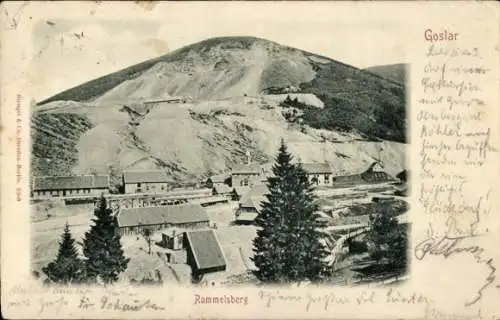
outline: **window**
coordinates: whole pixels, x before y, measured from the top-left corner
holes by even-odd
[[[140,188],[141,187],[141,183],[137,183],[137,187]]]
[[[248,186],[249,183],[248,178],[246,178],[240,181],[240,186]]]
[[[330,183],[329,182],[330,177],[329,174],[325,174],[324,177],[324,183],[326,184]]]

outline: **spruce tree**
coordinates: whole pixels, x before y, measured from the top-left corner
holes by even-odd
[[[86,276],[89,282],[101,282],[105,284],[109,284],[117,281],[120,273],[126,270],[129,259],[125,257],[120,241],[121,237],[118,231],[118,225],[116,217],[112,215],[112,210],[108,208],[104,197],[100,198],[94,211],[95,218],[91,220],[95,223],[91,226],[90,230],[85,233],[85,237],[83,243],[83,252],[86,259],[85,264]]]
[[[75,241],[72,237],[68,223],[66,223],[63,233],[61,237],[61,242],[59,242],[59,250],[56,259],[41,270],[47,275],[47,283],[67,284],[78,283],[83,280],[83,272],[81,260],[79,259],[77,250],[75,246]]]
[[[378,263],[385,262],[398,267],[403,267],[406,263],[406,255],[407,243],[406,230],[402,227],[398,225],[397,217],[392,215],[390,211],[386,208],[381,212],[370,216],[370,229],[368,236],[371,246],[370,254]]]
[[[258,227],[257,236],[254,241],[254,255],[252,259],[257,267],[256,276],[265,283],[282,283],[299,282],[307,280],[318,281],[329,274],[324,258],[328,255],[320,240],[323,236],[321,230],[325,225],[320,221],[317,213],[318,205],[311,185],[305,172],[300,165],[296,165],[292,163],[293,158],[282,141],[277,158],[272,170],[274,176],[267,180],[269,192],[266,196],[266,200],[262,202],[262,208],[255,221]]]

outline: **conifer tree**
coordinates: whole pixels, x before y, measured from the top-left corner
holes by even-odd
[[[59,242],[59,250],[56,259],[41,270],[47,275],[47,283],[67,284],[78,283],[83,280],[83,272],[81,260],[79,259],[77,250],[75,246],[75,241],[72,237],[68,223],[66,223],[63,233],[61,237],[61,242]]]
[[[85,265],[86,277],[89,282],[101,282],[105,284],[109,284],[117,281],[120,273],[126,270],[129,259],[125,257],[120,241],[121,237],[118,231],[118,225],[116,217],[112,215],[112,210],[107,207],[106,201],[102,195],[94,211],[95,218],[91,220],[95,223],[91,226],[90,230],[85,233],[85,237],[83,243],[83,253],[86,258]]]
[[[398,224],[397,216],[393,216],[389,210],[384,210],[381,212],[370,216],[370,231],[368,235],[371,246],[370,255],[379,263],[383,261],[397,268],[405,267],[406,263],[407,238],[406,229]]]
[[[317,212],[318,207],[312,187],[305,172],[300,165],[292,164],[293,159],[282,140],[276,162],[272,169],[274,176],[267,179],[269,192],[266,196],[266,200],[262,202],[262,208],[255,221],[258,227],[257,236],[254,241],[254,255],[253,260],[257,268],[256,275],[262,281],[268,283],[282,283],[299,282],[307,280],[318,281],[329,274],[324,258],[328,255],[320,240],[322,236],[321,229],[325,226],[319,219]]]

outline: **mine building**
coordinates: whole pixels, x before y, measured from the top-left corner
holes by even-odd
[[[331,180],[333,172],[329,164],[327,163],[302,163],[302,167],[307,174],[309,181],[315,186],[331,186],[332,180]]]
[[[32,193],[31,195],[33,199],[45,199],[57,197],[88,196],[98,196],[109,193],[109,177],[106,175],[79,175],[75,176],[42,176],[34,177],[32,183]]]
[[[255,186],[242,196],[239,202],[238,207],[235,213],[235,222],[239,224],[251,224],[255,219],[259,213],[262,207],[262,202],[267,199],[265,195],[270,192],[268,188],[265,184],[261,184]]]
[[[381,162],[375,161],[369,164],[355,169],[349,170],[344,170],[334,173],[332,180],[332,186],[337,188],[348,187],[361,184],[381,183],[386,182],[392,181],[395,179],[385,172]]]
[[[198,204],[186,203],[186,204],[152,207],[145,207],[129,208],[120,210],[117,216],[120,234],[141,234],[145,229],[149,229],[154,232],[163,229],[172,227],[193,229],[200,228],[209,227],[210,221],[207,213],[203,207]]]
[[[161,170],[151,170],[147,171],[123,171],[123,182],[124,190],[126,194],[137,193],[164,193],[168,191],[168,180],[166,172]]]
[[[215,231],[211,229],[204,230],[190,231],[185,232],[184,243],[187,253],[187,264],[190,265],[192,277],[195,282],[200,280],[203,275],[207,273],[226,271],[226,259],[224,255],[223,250],[217,237]]]

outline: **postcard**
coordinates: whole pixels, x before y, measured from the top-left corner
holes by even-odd
[[[100,1],[46,2],[2,2],[1,55],[1,282],[2,316],[12,319],[189,319],[197,318],[238,319],[500,319],[500,239],[499,28],[500,6],[495,2],[394,2],[252,1],[222,2]]]

